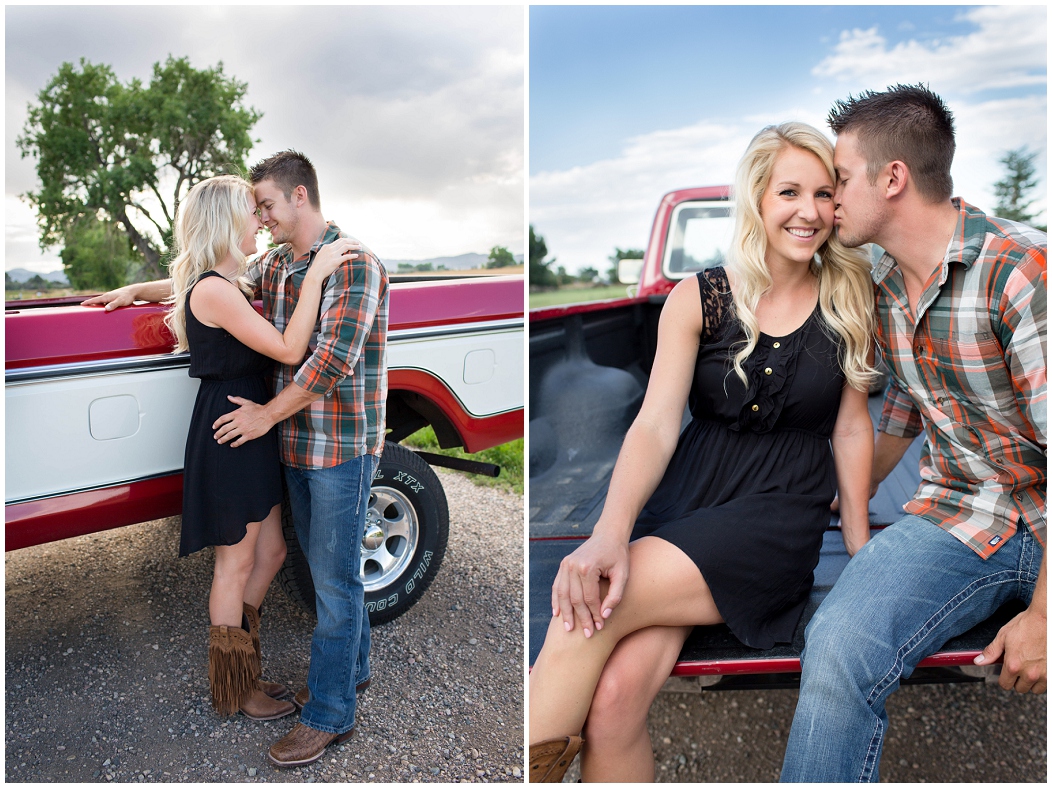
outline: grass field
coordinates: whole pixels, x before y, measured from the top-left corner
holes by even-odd
[[[524,494],[524,439],[520,439],[472,454],[464,452],[462,448],[448,449],[440,449],[433,428],[428,426],[407,437],[402,443],[410,447],[448,456],[492,463],[501,466],[501,474],[495,478],[474,474],[467,474],[472,481],[478,485],[494,487],[519,495]]]
[[[577,303],[616,298],[623,298],[627,296],[627,285],[620,284],[589,288],[564,288],[553,291],[530,293],[529,298],[529,309],[572,303]]]

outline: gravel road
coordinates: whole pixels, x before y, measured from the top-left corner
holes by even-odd
[[[890,727],[880,767],[881,782],[1047,782],[1047,697],[1003,692],[996,684],[907,685],[892,695],[888,705]],[[666,691],[671,686],[690,686],[673,679],[653,705],[648,722],[656,756],[658,782],[776,782],[799,691],[795,690],[695,692]],[[576,761],[563,782],[575,782],[580,775]]]
[[[210,549],[185,559],[177,558],[179,517],[7,553],[6,558],[6,782],[47,781],[182,782],[241,781],[284,782],[363,781],[396,782],[521,782],[523,765],[523,505],[521,497],[477,486],[456,473],[441,473],[450,507],[450,538],[444,564],[426,596],[404,616],[373,631],[372,685],[360,700],[356,736],[341,746],[329,746],[321,762],[296,770],[276,770],[265,757],[266,748],[294,726],[296,715],[261,724],[238,715],[222,719],[210,709],[207,681],[207,598],[213,563]],[[262,631],[265,676],[297,688],[306,680],[313,620],[288,600],[275,583],[265,602]]]

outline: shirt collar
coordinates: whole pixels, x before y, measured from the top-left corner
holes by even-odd
[[[298,259],[294,259],[292,247],[290,243],[283,244],[275,248],[272,253],[279,264],[287,268],[298,270],[307,267],[321,246],[329,243],[342,236],[342,231],[334,222],[328,221],[325,229],[319,237],[313,244],[306,255]]]
[[[945,282],[948,277],[949,268],[952,263],[958,263],[968,268],[975,262],[983,248],[988,228],[986,213],[958,198],[950,200],[958,212],[957,223],[942,263],[940,282]],[[898,266],[897,262],[886,250],[872,271],[872,279],[879,286]]]

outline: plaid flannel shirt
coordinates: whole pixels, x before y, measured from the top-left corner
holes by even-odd
[[[885,253],[873,271],[878,311],[878,343],[893,376],[878,429],[892,436],[911,437],[924,430],[926,437],[920,461],[921,485],[904,510],[935,522],[986,559],[1024,524],[1044,546],[1047,463],[1046,376],[1046,234],[1017,223],[992,217],[958,199],[953,200],[961,215],[944,259],[919,298],[916,320],[911,313],[902,274],[893,258]]]
[[[384,443],[387,384],[386,340],[388,313],[388,276],[380,260],[364,247],[357,258],[330,275],[323,288],[319,318],[309,346],[310,355],[302,365],[277,364],[275,375],[275,395],[291,383],[323,396],[282,422],[280,428],[282,462],[293,467],[311,469],[332,467],[367,453],[381,455]],[[264,316],[283,332],[295,308],[306,272],[319,248],[345,235],[332,222],[306,255],[293,260],[291,244],[283,244],[257,257],[245,275],[262,297]]]

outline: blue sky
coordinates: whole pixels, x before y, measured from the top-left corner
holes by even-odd
[[[1004,151],[1024,144],[1039,152],[1038,172],[1046,172],[1046,12],[1043,7],[863,6],[533,6],[530,12],[530,219],[554,256],[571,271],[590,264],[603,271],[613,247],[643,247],[660,195],[675,188],[728,182],[749,139],[762,125],[795,118],[825,128],[824,119],[832,100],[867,89],[880,89],[895,82],[926,82],[947,101],[957,118],[958,152],[954,169],[956,192],[985,209],[993,206],[992,183],[1002,175],[997,159]],[[1044,179],[1039,194],[1044,207]]]

